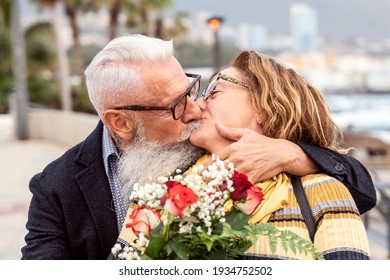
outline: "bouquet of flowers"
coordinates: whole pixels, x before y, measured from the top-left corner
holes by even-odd
[[[112,254],[118,259],[234,259],[240,256],[255,243],[259,235],[267,235],[271,249],[276,248],[277,242],[282,242],[285,249],[313,254],[315,259],[321,258],[312,243],[291,232],[278,230],[274,225],[265,223],[248,224],[249,218],[264,198],[261,189],[249,182],[246,175],[236,172],[232,163],[226,163],[213,155],[212,162],[206,169],[203,165],[195,166],[184,174],[180,175],[180,170],[168,177],[160,177],[155,181],[142,186],[135,184],[130,199],[137,202],[138,207],[133,210],[130,215],[130,223],[126,224],[126,228],[131,228],[137,238],[128,246],[123,247],[118,243],[112,249]]]

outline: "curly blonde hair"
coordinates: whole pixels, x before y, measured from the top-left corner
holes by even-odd
[[[243,51],[233,60],[230,66],[235,68],[242,74],[245,81],[249,86],[249,90],[252,98],[253,105],[260,117],[264,135],[269,137],[287,140],[325,147],[341,152],[346,152],[339,147],[343,137],[342,131],[332,119],[327,105],[321,93],[292,69],[288,69],[275,61],[275,60],[255,51]]]

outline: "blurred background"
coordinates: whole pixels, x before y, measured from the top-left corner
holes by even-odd
[[[73,145],[84,139],[95,127],[98,119],[88,98],[83,77],[83,70],[99,50],[112,38],[135,33],[141,33],[166,39],[173,39],[178,59],[186,71],[201,74],[203,86],[214,71],[227,63],[243,49],[254,49],[274,57],[280,62],[295,69],[324,94],[335,120],[345,131],[345,147],[354,147],[351,154],[360,160],[371,173],[378,195],[378,206],[363,216],[368,233],[373,259],[377,260],[390,258],[390,81],[390,30],[388,26],[388,15],[390,11],[390,0],[313,0],[309,1],[287,0],[270,1],[262,0],[200,0],[194,1],[172,0],[0,0],[0,259],[17,259],[21,257],[20,249],[24,244],[25,226],[31,194],[28,189],[29,179]]]

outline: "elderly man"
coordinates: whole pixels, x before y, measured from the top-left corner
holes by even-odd
[[[189,136],[197,127],[201,112],[193,99],[199,91],[200,75],[186,74],[174,56],[172,42],[138,35],[115,38],[95,57],[85,72],[89,96],[101,120],[94,131],[81,143],[72,148],[31,179],[30,186],[32,197],[27,225],[26,246],[22,247],[23,259],[106,259],[121,230],[129,203],[128,199],[133,183],[166,174],[178,168],[184,169],[193,163],[204,151],[191,145],[188,140]],[[256,142],[256,135],[249,132],[237,136],[235,131],[220,131],[228,137],[237,138],[234,147],[226,150],[224,157],[236,163],[240,172],[246,172],[245,166],[240,166],[240,162],[262,162],[268,171],[250,175],[256,179],[270,177],[273,170],[283,170],[299,176],[317,169],[341,179],[360,198],[361,211],[366,211],[375,205],[375,194],[370,177],[364,167],[354,159],[315,147],[301,147],[307,152],[308,156],[296,144],[277,140],[265,149],[264,144]],[[333,166],[343,166],[336,171]],[[316,161],[311,163],[310,156]]]

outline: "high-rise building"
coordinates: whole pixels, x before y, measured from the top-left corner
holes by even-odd
[[[253,49],[261,51],[268,47],[268,35],[267,30],[264,25],[254,24],[251,29],[250,35],[250,48]]]
[[[307,52],[316,51],[318,47],[318,18],[316,10],[312,8],[312,7],[305,3],[295,3],[290,6],[290,25],[291,35],[294,42],[294,47],[295,51],[300,52]]]
[[[266,28],[262,25],[258,24],[248,24],[244,23],[240,24],[234,35],[236,39],[238,47],[242,50],[248,49],[257,50],[263,50],[268,47],[268,36]]]

